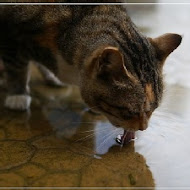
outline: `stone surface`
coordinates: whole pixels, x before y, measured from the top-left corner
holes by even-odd
[[[81,186],[87,186],[91,187],[95,186],[106,187],[142,187],[152,187],[154,186],[154,182],[153,182],[151,173],[149,169],[146,165],[143,157],[137,153],[134,152],[134,147],[132,143],[127,147],[123,147],[121,150],[121,148],[117,146],[110,149],[108,153],[102,156],[102,159],[97,159],[93,160],[91,164],[83,171]]]
[[[45,150],[40,150],[36,152],[35,156],[32,158],[32,162],[40,164],[47,168],[51,170],[60,170],[58,171],[66,170],[75,171],[79,170],[87,164],[91,158],[89,157],[73,153],[74,152],[69,151],[66,149],[43,149]]]
[[[55,149],[58,148],[65,148],[65,146],[69,146],[68,140],[67,142],[66,140],[57,138],[53,135],[50,136],[45,136],[41,137],[33,142],[32,141],[32,146],[33,144],[36,148],[40,149],[55,148]]]
[[[38,180],[40,177],[46,173],[46,170],[43,168],[39,166],[34,164],[33,164],[30,163],[26,164],[19,168],[15,170],[17,173],[25,177],[25,179],[27,179],[28,184],[30,184],[34,181]]]
[[[129,181],[126,177],[122,177],[119,173],[115,172],[110,168],[105,165],[107,164],[103,164],[101,160],[94,160],[83,172],[82,176],[81,185],[83,187],[126,187],[124,186],[129,187],[130,185]]]
[[[37,112],[32,113],[29,115],[26,114],[25,116],[23,113],[22,117],[19,115],[9,122],[8,122],[6,126],[7,136],[8,139],[21,140],[27,140],[37,136],[46,134],[47,133],[51,130],[51,128],[47,120],[44,118],[39,110],[35,111]],[[37,120],[37,113],[39,118]]]
[[[4,141],[0,142],[0,170],[10,169],[16,166],[18,166],[28,162],[33,154],[34,153],[34,149],[32,147],[28,146],[26,142],[12,141]]]
[[[78,174],[62,173],[57,173],[53,174],[50,174],[39,180],[35,181],[32,185],[32,186],[36,187],[34,186],[43,187],[77,187],[79,183],[79,176]]]
[[[23,187],[25,184],[25,180],[20,176],[14,173],[10,172],[11,173],[0,173],[0,187]]]

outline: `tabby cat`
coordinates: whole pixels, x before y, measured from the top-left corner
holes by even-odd
[[[34,5],[14,6],[0,6],[0,55],[6,68],[8,88],[8,95],[5,101],[5,106],[12,109],[25,110],[29,108],[31,100],[28,83],[29,83],[28,64],[31,60],[36,62],[47,81],[56,85],[64,85],[64,83],[71,83],[79,86],[83,99],[89,106],[102,113],[108,118],[110,122],[116,126],[121,126],[126,129],[133,131],[146,129],[148,121],[152,113],[158,106],[162,98],[163,88],[162,69],[167,56],[172,52],[180,45],[182,39],[181,35],[169,33],[153,39],[146,37],[140,33],[127,14],[126,9],[121,5],[93,5],[83,6],[77,5],[73,6],[65,5]],[[90,2],[88,1],[76,1],[79,2]]]

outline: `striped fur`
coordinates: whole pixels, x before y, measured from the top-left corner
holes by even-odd
[[[91,107],[96,107],[96,110],[102,112],[114,125],[124,127],[131,130],[145,129],[152,113],[159,105],[162,95],[163,90],[162,77],[162,66],[167,56],[181,44],[181,36],[174,34],[168,34],[155,39],[151,39],[146,37],[141,34],[128,16],[124,7],[120,6],[93,5],[93,6],[53,6],[0,6],[0,24],[2,29],[0,32],[0,54],[5,64],[8,77],[9,90],[11,95],[25,94],[29,93],[26,88],[28,61],[33,60],[41,64],[56,75],[63,83],[65,75],[68,75],[67,80],[79,85],[83,99]],[[79,2],[87,2],[85,1],[76,1]]]

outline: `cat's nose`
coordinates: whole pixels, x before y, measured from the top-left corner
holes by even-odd
[[[140,113],[139,122],[139,130],[143,130],[142,131],[147,129],[148,125],[148,122],[152,114],[153,113],[149,111],[147,112],[142,112]]]
[[[141,130],[142,131],[147,129],[148,125],[148,119],[149,119],[147,115],[147,113],[143,112],[141,114],[140,112],[139,125],[139,130]]]

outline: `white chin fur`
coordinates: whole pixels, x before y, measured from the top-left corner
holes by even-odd
[[[30,107],[31,101],[31,97],[28,95],[10,95],[12,96],[7,96],[5,102],[5,106],[8,108],[16,110],[26,110]]]

